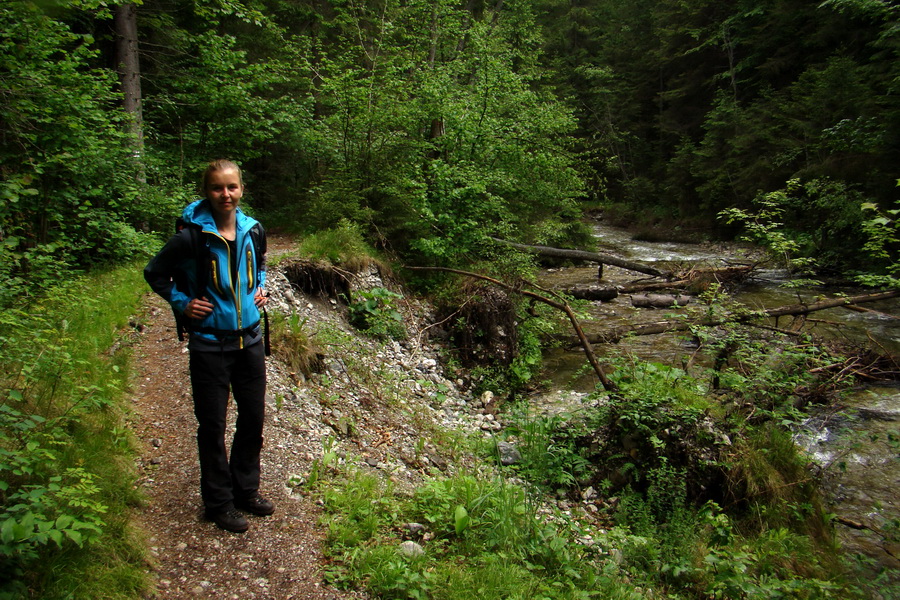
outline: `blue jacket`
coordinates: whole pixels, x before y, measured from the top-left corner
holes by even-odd
[[[254,301],[257,290],[265,284],[265,234],[260,225],[259,257],[249,231],[259,222],[244,214],[239,207],[236,211],[236,236],[234,242],[228,242],[219,234],[207,201],[202,199],[189,204],[183,211],[182,220],[187,224],[181,231],[172,236],[156,256],[149,262],[144,271],[145,278],[155,292],[168,301],[177,314],[181,314],[192,299],[205,296],[215,307],[204,319],[191,321],[192,343],[196,335],[210,342],[219,342],[227,338],[235,338],[241,348],[245,341],[258,341],[260,313]],[[198,267],[207,269],[205,290],[198,290]],[[192,239],[198,239],[208,250],[198,252],[193,246]],[[190,227],[199,228],[199,236],[191,232]],[[235,253],[229,252],[229,243],[235,247]]]

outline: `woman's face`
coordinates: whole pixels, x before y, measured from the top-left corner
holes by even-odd
[[[224,169],[210,172],[206,183],[206,196],[210,203],[214,216],[221,218],[229,218],[236,210],[243,193],[243,187],[241,183],[239,173],[234,169]]]

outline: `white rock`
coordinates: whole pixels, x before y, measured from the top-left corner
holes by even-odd
[[[414,541],[405,541],[399,545],[398,549],[401,554],[407,557],[414,558],[422,556],[425,554],[424,548]]]

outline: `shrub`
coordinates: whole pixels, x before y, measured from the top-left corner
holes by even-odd
[[[350,323],[361,331],[375,338],[399,340],[406,338],[408,334],[403,321],[403,317],[396,306],[396,301],[402,298],[401,295],[381,287],[376,287],[369,290],[354,292],[354,300],[350,302],[349,307]]]

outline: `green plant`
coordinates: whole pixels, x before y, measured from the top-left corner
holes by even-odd
[[[517,446],[522,456],[522,463],[515,468],[528,480],[546,489],[569,488],[586,478],[592,473],[592,466],[579,440],[587,434],[589,425],[573,415],[557,415],[547,416],[531,415],[526,408],[513,414],[513,424],[507,429],[506,434],[514,437],[518,442]]]
[[[374,252],[365,241],[360,227],[347,219],[341,219],[337,225],[331,228],[317,231],[303,238],[300,244],[298,251],[301,256],[307,256],[314,259],[325,259],[336,265],[341,265],[351,270],[356,270],[359,265],[369,262]]]
[[[327,541],[336,549],[349,549],[363,544],[374,537],[384,528],[393,523],[392,490],[391,485],[385,485],[374,476],[360,471],[352,471],[345,474],[345,478],[339,485],[334,482],[323,488],[322,496],[329,515],[323,519],[327,526]]]
[[[271,336],[275,352],[282,358],[294,373],[298,373],[308,377],[322,369],[322,356],[316,344],[312,342],[311,337],[306,330],[307,319],[295,313],[288,315],[275,312],[271,321],[272,331]]]
[[[867,202],[861,205],[861,209],[867,218],[863,223],[862,227],[867,239],[863,249],[874,262],[878,270],[859,273],[855,276],[858,282],[868,286],[881,286],[891,288],[898,287],[900,276],[900,260],[898,260],[898,248],[900,248],[900,209],[893,209],[881,210],[876,203]]]
[[[728,224],[739,223],[746,229],[745,239],[767,248],[774,260],[802,278],[793,281],[792,285],[807,285],[811,283],[819,283],[807,278],[816,265],[815,258],[801,255],[803,241],[789,231],[785,230],[783,221],[790,198],[790,194],[795,193],[802,187],[798,180],[790,180],[787,185],[786,189],[759,195],[754,199],[757,212],[750,212],[737,208],[731,208],[721,211],[718,216]]]
[[[407,558],[400,555],[394,547],[380,545],[369,549],[362,549],[352,554],[351,567],[354,573],[365,580],[368,590],[379,597],[416,600],[425,600],[432,597],[435,578],[430,562],[422,558]]]
[[[404,324],[402,315],[396,306],[396,301],[402,298],[401,295],[381,287],[376,287],[369,290],[364,290],[354,293],[354,299],[348,305],[350,323],[368,335],[377,338],[398,340],[406,338],[408,334]]]
[[[144,284],[139,269],[129,266],[59,285],[51,296],[33,302],[40,310],[25,312],[5,309],[0,316],[0,500],[0,594],[27,592],[42,597],[67,597],[77,586],[88,594],[121,597],[138,592],[145,584],[139,539],[128,526],[130,504],[137,500],[131,473],[122,467],[133,448],[119,409],[128,380],[128,322]]]

